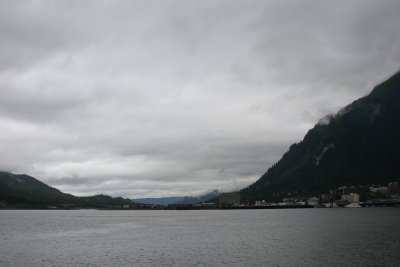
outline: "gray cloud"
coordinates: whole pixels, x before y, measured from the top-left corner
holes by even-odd
[[[214,189],[234,190],[246,186],[255,180],[284,153],[291,143],[299,141],[310,127],[327,114],[336,112],[351,101],[368,93],[373,86],[397,71],[400,65],[400,39],[398,33],[400,4],[396,1],[349,1],[345,3],[305,1],[174,1],[32,1],[28,2],[2,1],[0,7],[0,169],[32,175],[64,191],[81,195],[100,193],[130,197],[165,196],[197,194]]]

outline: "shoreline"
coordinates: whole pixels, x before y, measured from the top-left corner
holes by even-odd
[[[90,210],[127,211],[139,211],[144,210],[148,211],[157,210],[217,210],[250,210],[273,209],[336,209],[343,209],[341,208],[349,209],[353,208],[339,207],[329,207],[306,205],[301,206],[297,205],[289,205],[287,206],[230,206],[232,207],[227,206],[221,207],[187,206],[165,207],[132,207],[128,208],[116,207],[104,207],[102,208],[98,207],[76,208],[61,208],[27,207],[16,208],[14,207],[4,207],[0,208],[0,210],[41,210]],[[387,205],[389,204],[381,205],[367,205],[363,204],[360,208],[400,208],[400,204],[395,204]]]

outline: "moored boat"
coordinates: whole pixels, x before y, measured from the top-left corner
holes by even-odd
[[[362,207],[359,203],[355,202],[351,203],[347,205],[346,205],[343,207],[350,208],[361,208]]]

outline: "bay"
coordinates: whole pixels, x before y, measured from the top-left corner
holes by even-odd
[[[400,208],[367,208],[351,209],[339,208],[332,209],[233,210],[141,211],[65,210],[0,210],[0,266],[400,266]]]

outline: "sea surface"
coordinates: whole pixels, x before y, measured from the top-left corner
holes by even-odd
[[[332,209],[232,210],[154,211],[48,210],[0,210],[0,266],[169,266],[400,266],[400,208],[364,208],[352,209],[338,208]]]

